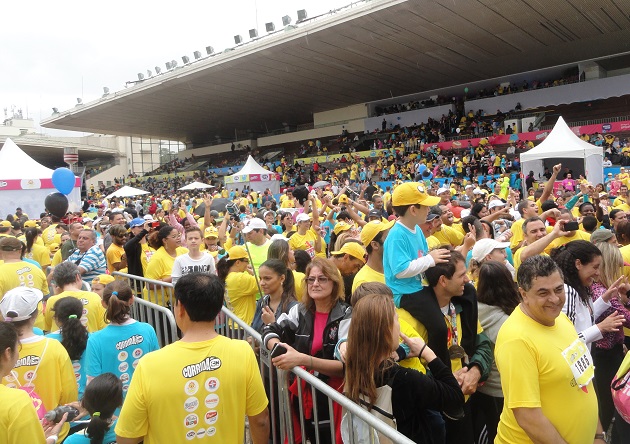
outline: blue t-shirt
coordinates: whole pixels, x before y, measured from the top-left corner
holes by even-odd
[[[396,277],[397,274],[407,269],[411,261],[427,255],[429,250],[427,241],[421,229],[416,225],[414,233],[401,223],[397,222],[391,229],[385,241],[384,246],[383,262],[385,279],[386,284],[393,291],[395,306],[399,306],[402,295],[414,293],[419,291],[423,288],[422,281],[423,275],[421,274],[408,278],[401,279]]]
[[[152,326],[146,323],[136,321],[123,325],[111,324],[101,330],[90,335],[86,352],[87,358],[87,375],[92,378],[108,372],[115,374],[121,381],[123,385],[123,395],[126,396],[132,376],[140,358],[148,353],[159,349],[156,333]]]
[[[87,373],[86,362],[87,348],[81,356],[79,360],[72,360],[72,364],[74,373],[78,388],[78,400],[82,399],[86,384],[87,380]],[[61,331],[57,330],[59,331],[52,332],[45,336],[48,338],[54,339],[60,342],[62,341]],[[89,341],[89,334],[88,339]]]
[[[87,431],[88,430],[84,429],[80,431],[69,436],[65,439],[64,444],[90,444],[90,438],[87,437]],[[114,420],[111,425],[109,429],[105,434],[103,441],[103,444],[116,444],[116,435],[114,430],[117,422],[117,420]]]

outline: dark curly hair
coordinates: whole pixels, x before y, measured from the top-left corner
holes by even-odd
[[[591,296],[590,288],[584,285],[580,279],[578,270],[575,264],[578,259],[581,263],[585,265],[590,263],[597,257],[602,255],[600,250],[593,244],[584,240],[576,240],[568,243],[558,248],[552,250],[550,256],[558,265],[563,272],[565,284],[575,289],[583,303],[588,303]]]

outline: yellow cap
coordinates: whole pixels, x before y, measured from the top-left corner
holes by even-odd
[[[338,200],[339,204],[347,204],[349,202],[348,197],[347,195],[343,194],[339,196]]]
[[[368,223],[362,227],[361,236],[361,241],[366,248],[371,242],[380,232],[385,231],[391,228],[394,224],[395,220],[384,223],[380,220],[375,220]]]
[[[366,262],[365,258],[366,254],[364,247],[357,242],[346,242],[339,251],[335,251],[331,252],[331,255],[340,255],[347,254],[362,261],[364,263]]]
[[[392,206],[398,206],[413,205],[417,204],[425,206],[433,206],[439,204],[441,200],[439,197],[427,195],[425,187],[421,183],[415,182],[406,182],[397,186],[394,190],[392,197]]]
[[[104,285],[106,285],[115,281],[114,277],[108,274],[100,274],[92,280],[92,283],[100,283]]]
[[[12,227],[12,223],[7,220],[2,220],[4,221],[0,221],[0,227],[8,228]]]
[[[339,221],[341,222],[337,222],[333,229],[333,231],[335,235],[339,235],[341,232],[346,231],[353,227],[351,227],[351,225],[343,221]]]
[[[214,226],[210,226],[204,229],[204,238],[208,238],[213,237],[218,238],[218,231]]]
[[[24,223],[24,227],[27,228],[39,228],[38,222],[34,220],[28,220]]]
[[[228,259],[230,260],[243,259],[248,258],[247,250],[243,247],[238,245],[232,247],[227,251]]]

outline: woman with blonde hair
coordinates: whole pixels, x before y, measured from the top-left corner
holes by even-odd
[[[334,353],[338,340],[346,337],[352,310],[344,300],[344,285],[338,270],[333,263],[325,259],[315,257],[306,269],[306,290],[300,303],[292,307],[289,312],[280,316],[276,322],[266,325],[263,330],[262,343],[271,351],[276,346],[284,352],[271,359],[274,365],[283,370],[289,370],[296,366],[302,366],[314,373],[318,378],[339,392],[343,384],[343,364],[334,358]],[[319,429],[320,442],[330,442],[330,414],[326,397],[317,391],[317,399],[312,401],[317,403],[319,423],[315,423],[310,411],[304,411],[304,422],[306,436],[315,443],[315,427]],[[335,419],[337,442],[341,442],[339,431],[341,409],[334,403],[333,412]],[[293,406],[294,417],[300,415],[298,406],[294,401]],[[297,385],[293,384],[290,389],[293,396],[297,396]],[[291,343],[281,342],[281,338],[292,338]],[[307,388],[303,393],[312,391]]]
[[[623,328],[619,328],[615,332],[603,332],[603,338],[597,341],[592,345],[591,352],[595,366],[595,385],[598,395],[599,417],[603,427],[607,430],[615,412],[610,389],[610,384],[624,358],[624,333]],[[621,253],[616,245],[603,241],[594,244],[602,253],[602,259],[599,271],[599,280],[590,286],[593,302],[598,299],[623,276],[624,261]],[[618,293],[609,300],[610,307],[595,320],[596,324],[602,321],[612,314],[616,313],[624,316],[623,327],[630,328],[630,312],[626,307],[629,301],[626,292],[630,287],[624,277],[622,285],[618,285]],[[615,424],[624,419],[619,418],[615,420]]]
[[[399,347],[400,327],[397,314],[391,297],[384,294],[373,294],[361,298],[354,307],[353,318],[349,328],[348,343],[346,352],[345,395],[358,404],[366,405],[370,411],[377,401],[377,395],[381,387],[388,386],[391,390],[392,413],[397,425],[397,430],[415,442],[436,442],[434,428],[430,421],[426,410],[443,411],[453,411],[462,410],[464,403],[464,397],[457,381],[450,370],[424,342],[421,338],[404,338],[406,343],[426,362],[432,377],[415,370],[401,367],[391,359],[391,354]]]

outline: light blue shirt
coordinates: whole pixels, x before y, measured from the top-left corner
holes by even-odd
[[[411,261],[427,255],[429,250],[427,241],[421,229],[416,225],[414,233],[400,222],[397,222],[391,229],[385,241],[384,246],[383,264],[384,268],[385,281],[387,285],[393,291],[395,306],[399,306],[402,295],[407,294],[411,294],[419,291],[423,288],[422,281],[423,275],[421,274],[408,278],[398,278],[395,276],[408,268]]]
[[[87,375],[92,378],[107,372],[113,373],[121,380],[123,387],[123,395],[125,396],[130,384],[131,379],[140,358],[148,353],[159,349],[156,333],[152,326],[146,323],[134,321],[123,325],[111,324],[101,330],[90,335],[86,351],[87,359]]]
[[[64,444],[90,444],[90,438],[87,437],[87,430],[85,429],[66,437]],[[116,435],[114,430],[117,422],[115,419],[105,434],[103,441],[103,444],[116,444]]]
[[[86,355],[86,349],[83,353],[80,358],[81,359],[71,361],[72,363],[74,373],[78,388],[78,400],[82,399],[86,384],[87,380]],[[45,336],[48,338],[54,339],[60,342],[62,341],[62,336],[60,330],[52,332]],[[89,341],[89,334],[88,339]]]

